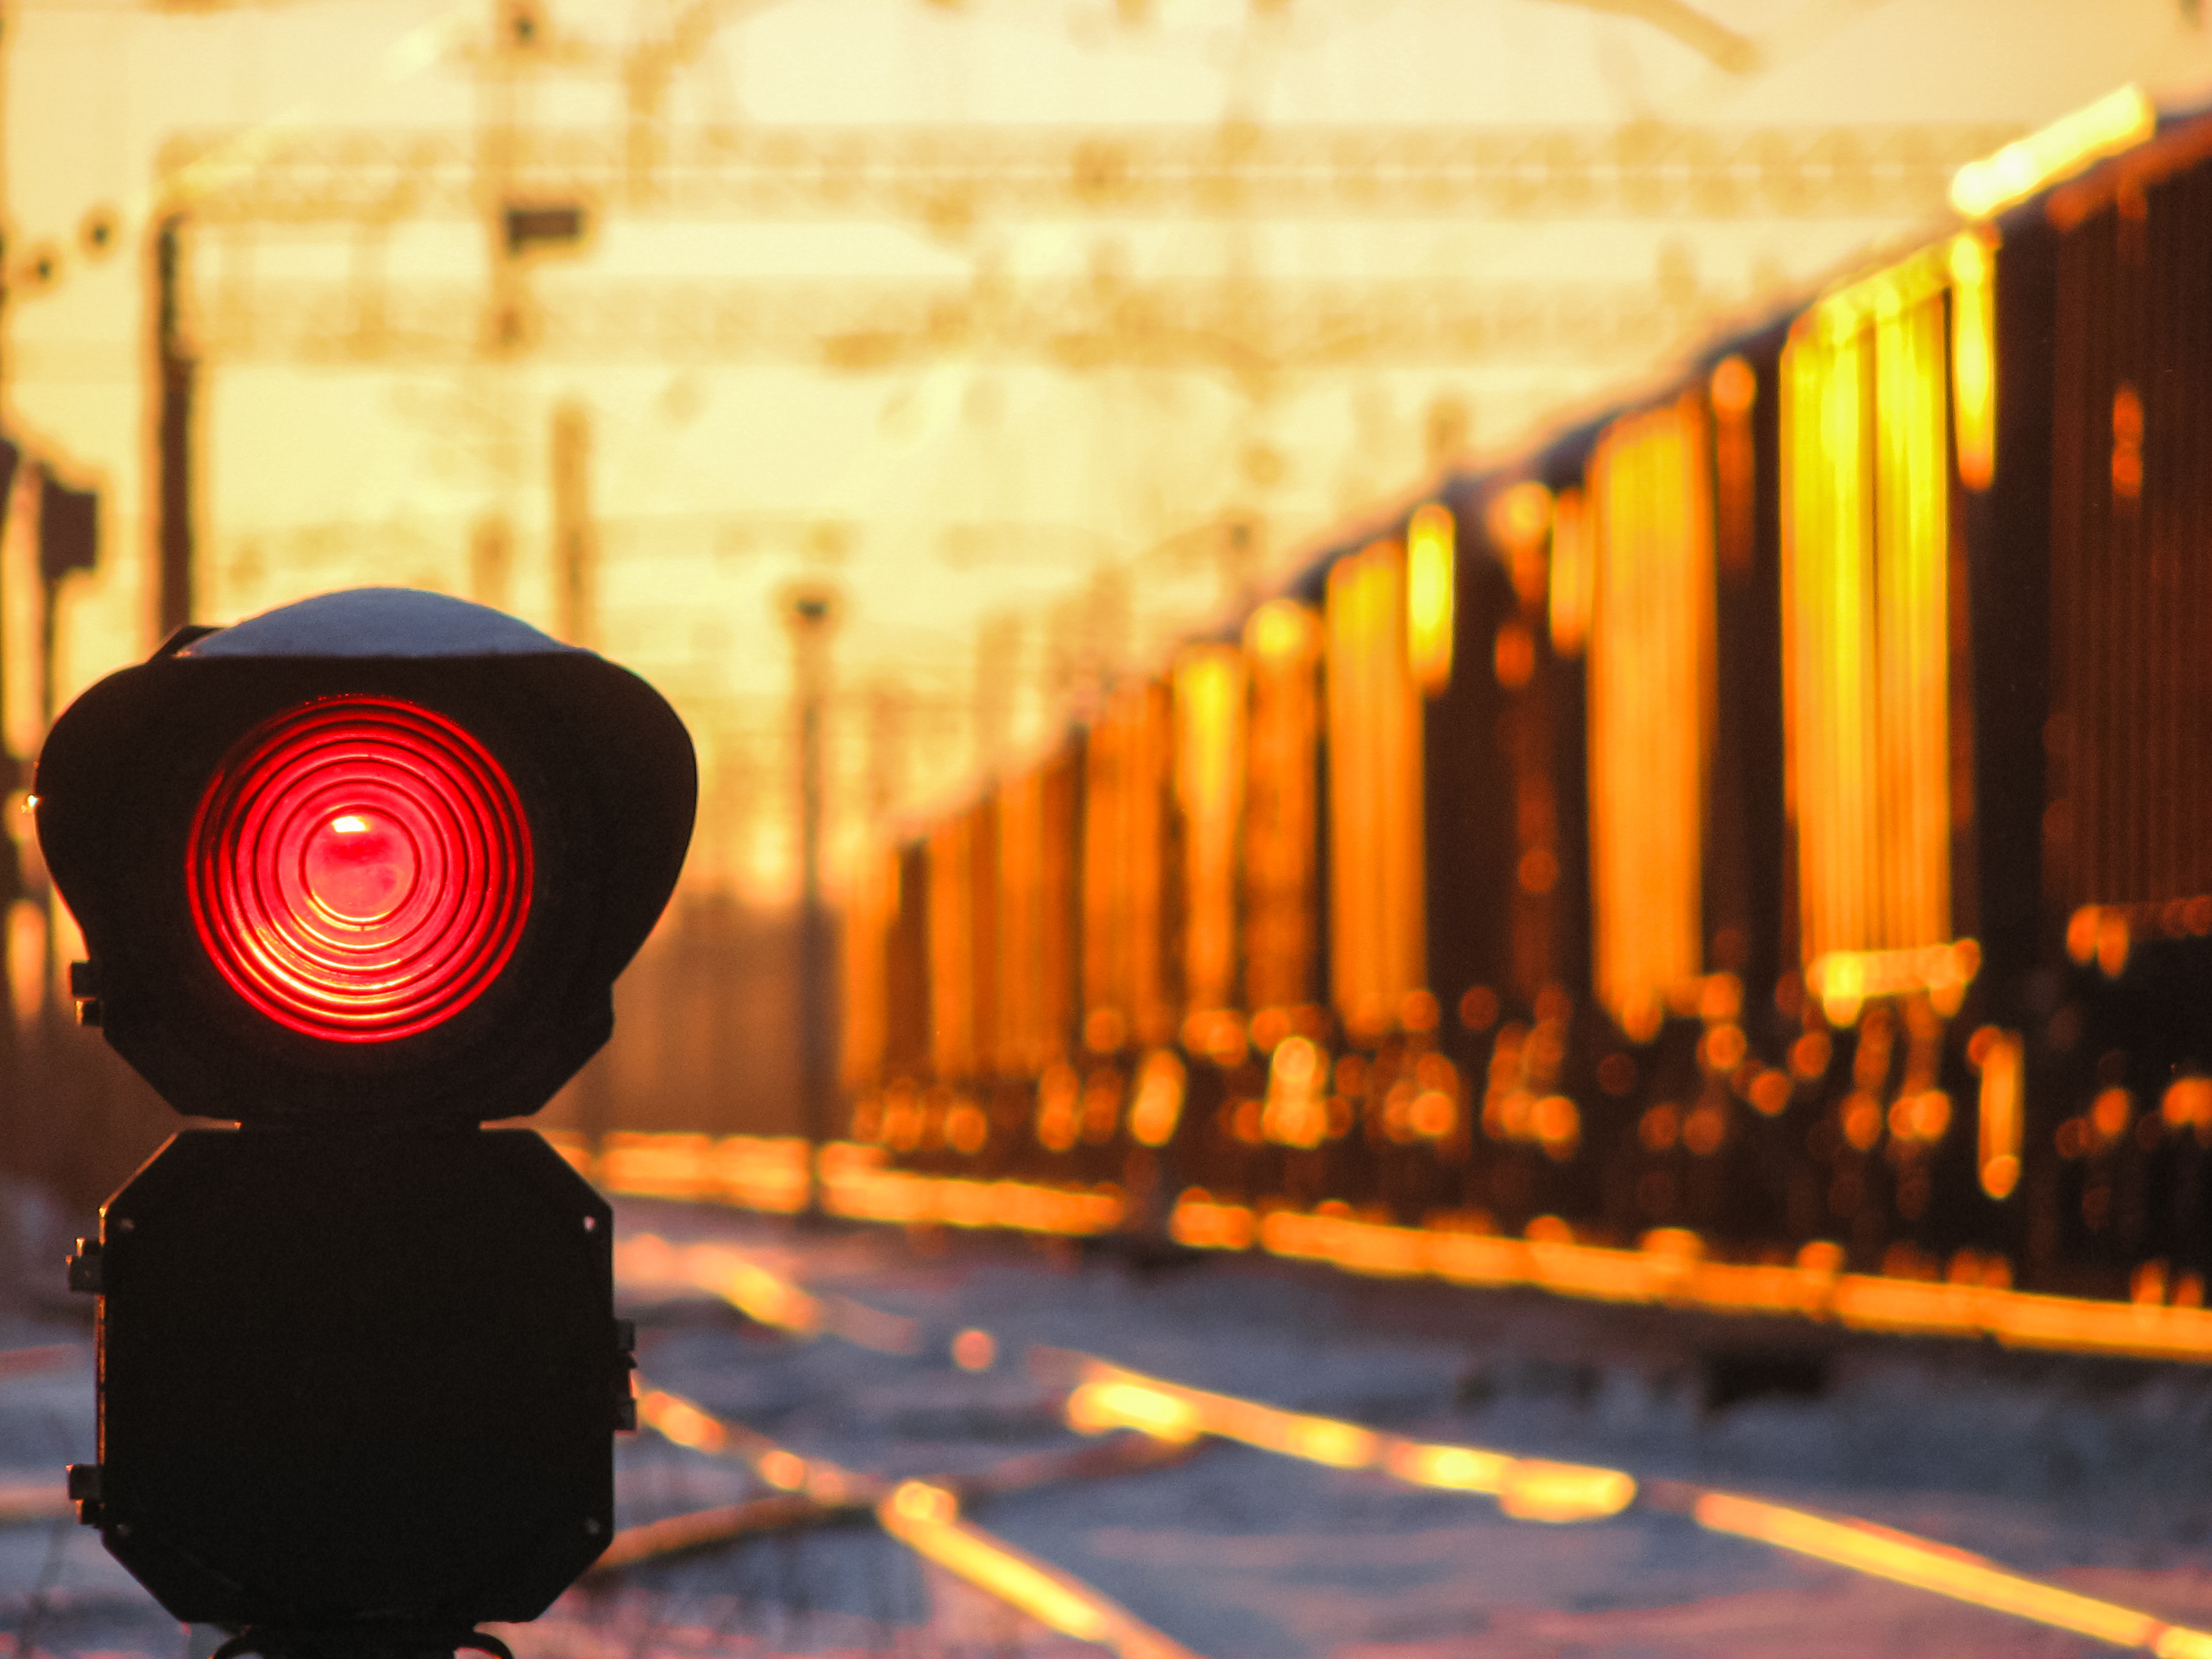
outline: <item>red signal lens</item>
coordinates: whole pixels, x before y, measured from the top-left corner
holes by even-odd
[[[191,834],[187,878],[192,913],[203,944],[227,981],[262,1014],[313,1037],[353,1042],[388,1041],[424,1031],[453,1017],[484,993],[510,959],[527,916],[532,883],[532,839],[513,781],[478,741],[449,719],[398,699],[347,696],[289,709],[246,733],[220,767],[201,801]]]
[[[315,903],[342,921],[364,925],[386,917],[415,890],[419,867],[412,840],[395,820],[362,812],[347,812],[313,829],[308,835],[301,872],[307,893]]]

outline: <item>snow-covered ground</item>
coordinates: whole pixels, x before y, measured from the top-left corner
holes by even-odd
[[[1032,1345],[1085,1351],[1160,1376],[1421,1437],[1625,1468],[1864,1517],[2182,1624],[2212,1628],[2212,1370],[2018,1354],[1967,1346],[1844,1336],[1804,1323],[1717,1319],[1353,1279],[1272,1261],[1217,1257],[1151,1262],[1006,1237],[908,1237],[890,1230],[818,1230],[681,1206],[625,1204],[624,1231],[732,1243],[808,1285],[917,1322],[913,1354],[780,1335],[706,1297],[635,1302],[645,1378],[805,1455],[885,1477],[953,1474],[1073,1442],[1054,1390],[1023,1364]],[[1684,1516],[1637,1509],[1607,1521],[1559,1527],[1505,1519],[1493,1502],[1211,1442],[1179,1465],[1018,1493],[973,1507],[975,1522],[1094,1587],[1207,1659],[1522,1659],[1522,1656],[2060,1655],[2109,1651],[2093,1642],[1702,1529]],[[805,1653],[1050,1659],[1092,1651],[971,1589],[864,1523],[776,1535],[662,1563],[572,1592],[538,1625],[507,1631],[522,1659],[669,1659]],[[0,1528],[0,1645],[15,1653],[204,1655],[211,1639],[170,1622],[103,1553],[94,1534],[58,1517]],[[0,1322],[0,1347],[48,1351],[0,1376],[0,1496],[93,1455],[89,1330],[48,1313]],[[619,1519],[626,1525],[766,1492],[747,1468],[644,1434],[617,1443]],[[992,1333],[999,1358],[979,1372],[953,1364],[951,1339],[971,1328]]]
[[[914,1358],[769,1336],[705,1301],[644,1308],[641,1368],[653,1382],[813,1455],[894,1476],[957,1471],[1071,1437],[1020,1358],[1030,1344],[1082,1350],[1172,1380],[1434,1440],[1616,1467],[1850,1514],[1985,1555],[2011,1567],[2183,1624],[2212,1625],[2212,1372],[1834,1334],[1805,1323],[1699,1317],[1421,1285],[1385,1285],[1255,1258],[1154,1265],[1003,1237],[820,1233],[667,1206],[630,1205],[624,1224],[680,1238],[726,1237],[806,1283],[915,1320],[925,1334]],[[997,1534],[1090,1582],[1172,1638],[1214,1659],[1428,1659],[1465,1655],[2056,1654],[2099,1650],[2098,1644],[1643,1511],[1567,1528],[1509,1521],[1486,1498],[1421,1489],[1216,1443],[1183,1466],[1000,1498],[975,1514]],[[777,1540],[632,1575],[676,1600],[758,1585],[763,1562],[823,1607],[848,1581],[879,1597],[915,1567],[864,1568],[891,1547],[859,1534]],[[645,1440],[625,1452],[625,1521],[739,1490],[724,1465]],[[951,1363],[950,1340],[968,1327],[994,1334],[1000,1363],[976,1375]]]

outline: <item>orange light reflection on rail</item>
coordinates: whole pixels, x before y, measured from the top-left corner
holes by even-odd
[[[932,1224],[966,1228],[998,1228],[1077,1237],[1103,1233],[1121,1224],[1126,1208],[1125,1195],[1115,1184],[1060,1187],[1013,1181],[925,1176],[884,1166],[881,1148],[834,1143],[823,1148],[817,1159],[823,1209],[851,1218],[908,1224]]]
[[[1481,1449],[1413,1442],[1339,1420],[1288,1411],[1127,1371],[1103,1361],[1091,1359],[1064,1409],[1070,1426],[1093,1435],[1120,1426],[1180,1443],[1202,1434],[1231,1439],[1285,1456],[1342,1469],[1373,1468],[1412,1485],[1494,1495],[1506,1514],[1519,1519],[1559,1522],[1601,1518],[1620,1512],[1636,1496],[1636,1481],[1620,1470],[1516,1457]]]
[[[710,1454],[743,1458],[768,1483],[787,1492],[802,1492],[826,1506],[869,1500],[885,1531],[932,1560],[1062,1633],[1107,1647],[1127,1659],[1197,1659],[1194,1655],[1083,1582],[1037,1560],[958,1517],[958,1501],[954,1492],[928,1482],[908,1480],[884,1492],[880,1483],[825,1462],[806,1460],[750,1428],[721,1421],[678,1396],[648,1388],[639,1395],[639,1422],[676,1443]]]
[[[649,1233],[619,1240],[616,1247],[617,1273],[628,1285],[679,1285],[719,1296],[758,1322],[803,1336],[815,1336],[823,1327],[822,1308],[816,1299],[793,1284],[734,1249],[712,1245],[676,1247]]]
[[[1373,1468],[1413,1485],[1495,1495],[1504,1513],[1520,1520],[1561,1522],[1604,1518],[1624,1510],[1637,1497],[1637,1482],[1622,1470],[1516,1457],[1487,1449],[1423,1443],[1163,1381],[1090,1358],[1066,1408],[1070,1425],[1089,1434],[1121,1426],[1182,1440],[1203,1432],[1339,1468]],[[1805,1554],[1867,1574],[2124,1647],[2146,1649],[2165,1659],[2212,1659],[2212,1634],[2167,1624],[2150,1615],[2013,1574],[1977,1555],[1860,1521],[1832,1518],[1737,1495],[1678,1488],[1696,1493],[1687,1510],[1701,1526]],[[1661,1495],[1659,1507],[1674,1510],[1680,1500]]]
[[[1402,1226],[1280,1209],[1266,1213],[1192,1189],[1183,1194],[1169,1218],[1170,1237],[1191,1248],[1241,1249],[1256,1245],[1285,1258],[1324,1261],[1346,1271],[1377,1277],[1431,1277],[1465,1285],[1528,1286],[1590,1300],[1674,1304],[1733,1313],[1798,1315],[1856,1328],[1969,1337],[1990,1336],[2008,1346],[2117,1354],[2196,1363],[2212,1362],[2212,1310],[2100,1300],[1839,1273],[1816,1259],[1796,1266],[1729,1263],[1671,1254]],[[1126,1200],[1112,1185],[1085,1188],[919,1176],[884,1167],[881,1148],[837,1143],[822,1149],[819,1163],[826,1209],[854,1218],[1083,1235],[1107,1232],[1122,1222]],[[836,1300],[823,1305],[765,1273],[731,1269],[711,1285],[688,1278],[672,1248],[647,1237],[617,1244],[617,1268],[629,1281],[678,1280],[732,1297],[752,1317],[800,1334],[819,1329],[905,1352],[905,1335],[848,1328],[866,1312]],[[654,1160],[656,1196],[676,1173],[672,1158]],[[724,1188],[724,1201],[780,1211],[783,1204],[763,1205]],[[670,1140],[710,1144],[712,1137],[669,1136]]]
[[[617,1276],[625,1289],[695,1289],[720,1297],[756,1321],[805,1340],[826,1333],[861,1346],[888,1352],[911,1353],[917,1350],[921,1332],[915,1321],[835,1295],[817,1297],[740,1251],[717,1244],[676,1247],[649,1233],[619,1239],[614,1249]]]
[[[830,1462],[807,1460],[756,1431],[718,1419],[681,1397],[649,1386],[641,1389],[637,1399],[638,1423],[674,1443],[711,1455],[732,1457],[747,1463],[766,1484],[785,1492],[803,1492],[818,1503],[836,1506],[866,1496],[870,1482]]]
[[[596,1159],[587,1137],[575,1132],[549,1131],[544,1136],[573,1168],[608,1191],[626,1195],[725,1203],[769,1213],[797,1213],[807,1208],[812,1192],[809,1145],[803,1138],[620,1132],[602,1137]]]
[[[1830,1519],[1790,1508],[1729,1494],[1708,1492],[1696,1499],[1691,1514],[1706,1529],[1743,1536],[1883,1578],[2124,1647],[2147,1649],[2166,1659],[2212,1659],[2212,1635],[2164,1623],[2148,1614],[2016,1576],[1978,1556],[1860,1522]]]
[[[682,1399],[659,1390],[647,1390],[637,1398],[639,1424],[653,1430],[672,1443],[711,1455],[719,1455],[729,1449],[729,1436],[722,1423]]]
[[[956,1494],[927,1482],[911,1480],[902,1483],[877,1505],[878,1518],[886,1532],[934,1562],[1063,1634],[1106,1647],[1126,1659],[1196,1659],[1188,1650],[1145,1624],[1107,1596],[959,1518]]]
[[[1169,1224],[1172,1237],[1194,1248],[1244,1248],[1255,1242],[1278,1256],[1327,1262],[1346,1271],[1377,1277],[1431,1277],[1468,1285],[1534,1287],[1583,1299],[1670,1305],[1735,1313],[1800,1316],[1858,1329],[1996,1340],[2012,1346],[2106,1353],[2200,1363],[2212,1362],[2212,1310],[2080,1298],[1960,1284],[1838,1273],[1816,1252],[1795,1265],[1729,1263],[1669,1249],[1631,1249],[1374,1223],[1347,1217],[1274,1210],[1260,1218],[1249,1209],[1193,1193],[1180,1202]]]
[[[801,1212],[818,1188],[823,1209],[851,1218],[900,1224],[1000,1228],[1079,1237],[1109,1231],[1122,1221],[1127,1200],[1112,1183],[1086,1187],[924,1176],[886,1166],[882,1147],[836,1142],[820,1148],[810,1173],[805,1141],[793,1138],[625,1133],[608,1136],[596,1162],[580,1136],[556,1134],[547,1137],[570,1164],[607,1191],[622,1195],[721,1202],[774,1214]]]
[[[1093,1435],[1120,1426],[1132,1427],[1153,1438],[1182,1443],[1198,1437],[1206,1429],[1200,1415],[1193,1407],[1168,1391],[1135,1382],[1102,1379],[1083,1384],[1071,1394],[1064,1409],[1069,1424],[1081,1432]]]
[[[1284,1455],[1346,1469],[1376,1466],[1382,1440],[1372,1431],[1336,1420],[1293,1413],[1127,1372],[1102,1362],[1092,1362],[1086,1380],[1071,1395],[1065,1411],[1070,1425],[1090,1434],[1123,1425],[1159,1437],[1188,1439],[1200,1433],[1231,1439]]]

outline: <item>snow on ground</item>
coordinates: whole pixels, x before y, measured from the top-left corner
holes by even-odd
[[[773,1336],[702,1302],[645,1309],[641,1368],[653,1382],[815,1455],[893,1476],[959,1470],[1071,1438],[1019,1360],[1031,1343],[1083,1350],[1176,1381],[1428,1438],[1623,1468],[1863,1516],[2183,1623],[2212,1623],[2212,1372],[1843,1334],[1811,1325],[1585,1306],[1534,1295],[1377,1283],[1267,1260],[1216,1258],[1142,1267],[1111,1254],[1006,1238],[826,1232],[665,1206],[627,1206],[627,1228],[735,1243],[806,1283],[918,1321],[926,1336],[914,1358]],[[2063,1654],[2098,1650],[2097,1644],[1639,1510],[1595,1525],[1551,1527],[1506,1520],[1491,1502],[1214,1444],[1185,1466],[997,1499],[975,1516],[1002,1537],[1090,1582],[1173,1638],[1212,1659],[1406,1659],[1534,1655]],[[783,1549],[786,1579],[832,1583],[873,1540],[815,1535],[636,1574],[680,1595],[741,1571],[755,1551]],[[710,1461],[643,1439],[626,1451],[625,1501],[643,1505],[651,1465],[703,1471]],[[976,1376],[951,1364],[950,1338],[970,1326],[997,1337],[1000,1364]]]
[[[1703,1317],[1425,1285],[1379,1283],[1260,1258],[1138,1260],[1007,1237],[907,1237],[890,1230],[816,1229],[683,1206],[624,1204],[623,1228],[736,1244],[808,1285],[918,1322],[923,1341],[910,1357],[776,1334],[705,1298],[636,1304],[644,1376],[813,1456],[884,1476],[957,1473],[1074,1441],[1022,1356],[1032,1344],[1086,1351],[1166,1378],[1423,1437],[1626,1468],[1869,1518],[2180,1623],[2212,1629],[2212,1371],[1847,1335],[1804,1323]],[[1605,1522],[1554,1527],[1509,1520],[1486,1498],[1423,1489],[1217,1443],[1172,1468],[1020,1493],[974,1507],[979,1525],[1091,1584],[1206,1659],[1749,1659],[1749,1656],[2063,1656],[2111,1649],[1637,1509]],[[572,1591],[538,1624],[506,1630],[522,1659],[746,1659],[781,1654],[894,1654],[928,1659],[1067,1659],[1094,1650],[1052,1633],[859,1524],[757,1539]],[[101,1551],[95,1534],[57,1518],[0,1528],[0,1653],[206,1655],[215,1638],[171,1622]],[[0,1374],[0,1492],[94,1455],[89,1328],[53,1307],[0,1319],[0,1349],[52,1348],[36,1368]],[[748,1470],[641,1434],[617,1442],[619,1519],[623,1525],[761,1494]],[[981,1373],[952,1364],[951,1339],[969,1327],[993,1333],[1000,1358]]]
[[[38,1519],[0,1527],[0,1650],[11,1654],[143,1653],[183,1659],[185,1634],[101,1548],[96,1532],[79,1527],[65,1509]],[[20,1354],[33,1360],[26,1370],[0,1370],[0,1488],[37,1487],[59,1497],[64,1466],[96,1458],[94,1374],[88,1300],[82,1322],[68,1322],[52,1317],[0,1316],[0,1358]]]

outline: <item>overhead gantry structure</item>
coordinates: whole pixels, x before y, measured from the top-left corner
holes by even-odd
[[[1695,313],[1692,298],[1642,283],[1516,286],[1446,280],[1328,283],[1248,276],[1137,283],[1111,276],[1040,282],[798,279],[606,283],[541,302],[526,275],[534,253],[584,239],[606,217],[763,221],[882,219],[950,234],[1006,216],[1419,218],[1521,223],[1578,218],[1658,221],[1905,218],[1942,212],[1952,174],[2011,135],[1987,124],[1718,129],[1644,123],[1613,128],[1158,127],[1122,129],[706,127],[647,150],[623,130],[512,132],[493,145],[467,131],[337,131],[179,136],[161,151],[165,197],[196,226],[330,228],[372,240],[412,219],[483,219],[492,228],[495,271],[487,290],[390,283],[371,257],[345,282],[229,281],[194,306],[199,348],[226,357],[422,362],[535,351],[565,358],[808,361],[847,372],[895,368],[960,349],[1032,356],[1072,369],[1128,362],[1254,374],[1369,362],[1613,360],[1626,343],[1675,338]]]
[[[159,155],[157,354],[162,378],[162,623],[190,611],[190,403],[200,361],[460,368],[526,362],[809,365],[837,374],[898,372],[946,358],[1038,362],[1069,374],[1123,368],[1225,379],[1256,409],[1297,380],[1357,369],[1463,367],[1630,370],[1697,331],[1717,297],[1691,281],[1518,282],[1493,276],[1331,281],[1273,275],[1251,258],[1223,275],[1135,276],[1116,270],[1017,279],[992,266],[982,230],[1017,219],[1091,222],[1109,238],[1125,225],[1197,221],[1231,228],[1297,220],[1528,227],[1583,221],[1650,224],[1904,223],[1942,214],[1954,173],[2014,135],[1992,124],[1498,125],[1147,125],[1122,126],[678,125],[665,118],[671,81],[744,0],[696,0],[654,38],[614,51],[562,38],[532,0],[495,0],[489,31],[441,50],[476,77],[480,118],[471,127],[349,129],[284,125],[175,136]],[[703,224],[882,222],[911,228],[971,269],[883,278],[617,279],[557,260],[620,226]],[[594,127],[536,126],[524,118],[533,76],[605,76],[617,68],[627,112]],[[396,275],[389,248],[405,228],[440,224],[471,234],[483,253],[475,276],[428,279]],[[261,258],[208,258],[229,240],[270,233],[340,238],[351,256],[320,277],[277,276]],[[1247,513],[1224,546],[1255,544]]]
[[[495,165],[515,204],[570,204],[644,214],[752,218],[885,218],[953,227],[995,216],[1105,213],[1170,216],[1406,216],[1525,221],[1580,217],[1692,219],[1896,217],[1942,210],[1954,172],[2017,134],[2012,126],[1967,123],[1727,128],[1640,121],[1616,126],[1152,125],[1106,130],[1023,127],[714,125],[685,130],[647,153],[620,130],[518,131],[495,146],[474,131],[397,130],[179,134],[162,147],[160,169],[170,191],[204,223],[368,223],[422,215],[471,217],[485,210],[485,173]]]

